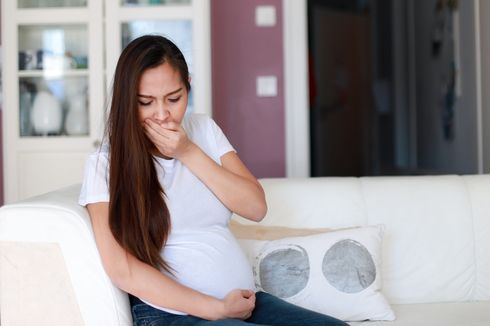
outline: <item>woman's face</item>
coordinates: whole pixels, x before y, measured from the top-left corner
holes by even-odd
[[[166,62],[156,67],[148,69],[142,74],[139,86],[138,93],[138,108],[140,121],[143,122],[148,119],[160,124],[164,122],[176,122],[180,124],[184,116],[187,107],[188,97],[188,93],[186,88],[178,71],[172,67],[169,63]]]

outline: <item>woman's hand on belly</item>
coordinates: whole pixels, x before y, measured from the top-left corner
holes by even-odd
[[[250,317],[255,306],[255,294],[252,290],[247,290],[235,289],[230,292],[223,300],[224,304],[224,314],[227,318],[231,318],[244,320]]]

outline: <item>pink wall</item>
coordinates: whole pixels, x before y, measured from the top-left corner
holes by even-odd
[[[224,131],[242,159],[256,177],[285,177],[285,121],[283,83],[283,55],[282,0],[212,0],[211,5],[212,63],[213,99],[213,117]],[[274,97],[264,97],[260,98],[256,96],[256,76],[275,75],[278,79],[278,95]],[[256,27],[255,22],[255,9],[256,5],[274,5],[276,9],[276,25],[272,27]]]

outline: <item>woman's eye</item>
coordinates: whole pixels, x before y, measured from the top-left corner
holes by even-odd
[[[151,104],[151,101],[147,102],[139,101],[139,104],[143,106],[147,106]]]
[[[179,101],[181,97],[180,96],[176,98],[169,98],[168,100],[173,103],[175,103]]]

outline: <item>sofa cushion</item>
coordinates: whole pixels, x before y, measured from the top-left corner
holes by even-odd
[[[367,218],[365,210],[365,203],[358,178],[342,177],[331,177],[327,178],[282,178],[260,179],[260,182],[264,188],[268,209],[267,215],[259,224],[267,226],[285,226],[291,228],[328,228],[335,229],[363,225],[367,225]],[[235,213],[234,218],[244,224],[253,224],[257,223],[238,217]]]
[[[473,299],[476,282],[475,247],[472,210],[463,178],[455,176],[441,176],[439,177],[397,177],[361,178],[361,186],[365,201],[369,224],[386,224],[386,233],[383,249],[383,281],[384,291],[390,303],[403,304],[438,302],[459,302]]]
[[[467,191],[467,195],[471,206],[471,211],[473,218],[474,245],[476,272],[475,279],[477,281],[474,287],[474,295],[472,299],[477,300],[490,300],[490,212],[490,175],[474,175],[463,177],[465,187]]]
[[[252,265],[257,288],[277,296],[291,303],[345,320],[393,320],[395,316],[380,291],[382,279],[381,274],[381,246],[383,230],[381,226],[371,226],[360,228],[354,228],[301,237],[293,237],[270,241],[250,240],[239,240]]]

